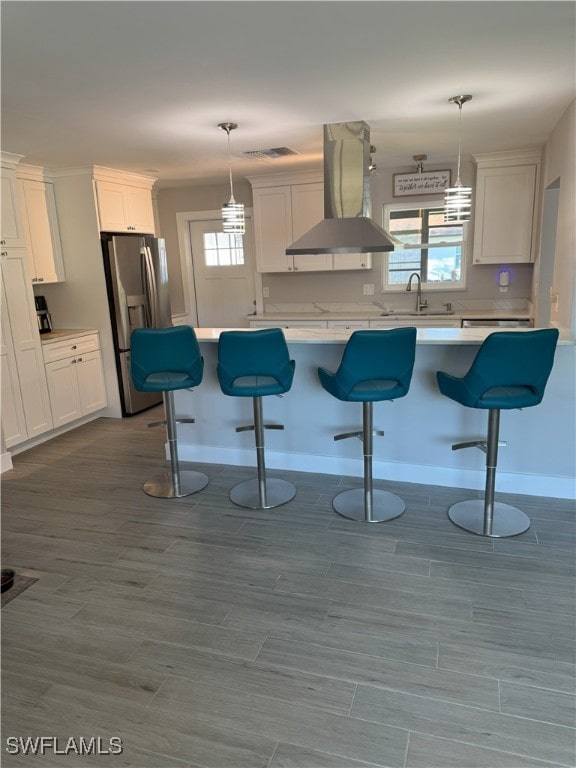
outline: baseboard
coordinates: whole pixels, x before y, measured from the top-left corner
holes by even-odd
[[[479,470],[379,461],[373,461],[373,478],[477,490],[483,490],[485,486],[485,471]],[[363,459],[347,459],[335,457],[266,451],[266,467],[272,469],[284,469],[305,472],[315,472],[340,476],[363,477]],[[502,471],[497,475],[497,491],[555,498],[576,499],[576,478],[507,473]],[[178,450],[180,460],[190,462],[224,464],[235,466],[255,466],[255,450],[190,445],[179,443]]]
[[[0,473],[3,473],[12,469],[13,467],[12,460],[12,456],[10,452],[6,451],[7,452],[2,453],[0,457]]]

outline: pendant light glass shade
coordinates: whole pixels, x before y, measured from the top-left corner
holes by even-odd
[[[227,132],[228,140],[229,170],[230,190],[230,201],[222,206],[223,232],[230,234],[245,234],[245,223],[244,204],[235,202],[233,191],[232,172],[232,159],[230,147],[230,131],[239,127],[234,123],[221,123],[217,126]]]
[[[472,99],[472,95],[462,95],[450,98],[448,102],[459,105],[458,157],[457,172],[457,178],[454,186],[446,188],[444,203],[445,207],[444,212],[444,219],[445,223],[463,223],[469,221],[471,215],[472,193],[472,188],[463,185],[460,179],[461,147],[461,119],[462,105]]]

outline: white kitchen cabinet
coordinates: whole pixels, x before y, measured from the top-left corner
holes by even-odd
[[[288,320],[273,320],[269,321],[261,320],[250,320],[250,328],[267,328],[278,327],[287,329],[290,328],[299,328],[303,329],[308,328],[327,328],[327,321],[311,320]]]
[[[17,191],[16,166],[22,156],[2,152],[1,156],[0,175],[1,193],[0,200],[1,204],[0,237],[0,247],[25,247],[25,238],[19,211]]]
[[[105,407],[107,402],[98,333],[71,338],[64,341],[44,344],[43,352],[53,417],[55,428],[90,414]]]
[[[431,328],[439,327],[442,328],[453,327],[458,328],[462,325],[460,317],[433,316],[413,317],[381,318],[370,320],[370,328],[385,328],[408,327]]]
[[[474,231],[473,264],[529,263],[534,261],[537,241],[538,212],[537,208],[540,168],[540,150],[524,150],[512,152],[501,152],[474,156],[477,168],[474,210]]]
[[[348,329],[355,330],[365,328],[369,328],[370,324],[370,320],[329,320],[327,324],[329,328],[333,328]]]
[[[0,363],[1,405],[2,427],[6,447],[10,447],[24,441],[27,437],[26,424],[19,382],[17,364],[12,340],[10,320],[8,315],[4,284],[2,279],[0,342]]]
[[[53,185],[43,180],[43,169],[30,166],[20,166],[17,171],[18,183],[18,195],[26,243],[29,270],[33,284],[61,282],[65,279],[64,267]]]
[[[24,248],[3,249],[1,255],[2,277],[7,320],[9,324],[5,334],[5,345],[11,344],[17,369],[19,389],[25,418],[26,430],[25,438],[30,439],[50,430],[53,426],[45,372],[43,362],[32,289],[26,263],[26,252]]]
[[[155,229],[151,190],[151,186],[139,186],[100,179],[96,179],[95,182],[100,230],[107,232],[133,232],[154,234]]]
[[[248,179],[253,187],[253,206],[257,271],[264,273],[371,269],[371,254],[317,254],[288,256],[285,252],[288,246],[322,220],[324,215],[324,205],[323,182],[315,179],[321,176],[316,174],[282,175]],[[300,183],[295,179],[303,179]]]
[[[257,272],[320,271],[332,268],[332,256],[328,254],[297,256],[290,256],[285,253],[286,248],[296,239],[322,219],[322,185],[315,184],[293,185],[288,185],[254,190],[253,198]]]
[[[333,270],[357,270],[372,269],[372,253],[354,253],[352,254],[333,254]]]

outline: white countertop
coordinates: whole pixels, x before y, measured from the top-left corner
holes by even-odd
[[[417,328],[417,345],[470,345],[482,343],[487,336],[498,330],[493,328],[448,328],[434,327],[434,328]],[[305,344],[341,344],[346,342],[355,329],[333,328],[294,328],[282,330],[288,343]],[[225,330],[238,330],[253,332],[260,329],[250,329],[196,328],[195,331],[199,342],[217,342],[221,332]],[[574,344],[575,340],[570,331],[560,331],[559,344]],[[527,328],[502,329],[513,332],[525,332],[535,329]]]
[[[67,340],[67,339],[75,337],[89,335],[98,333],[98,330],[94,329],[56,329],[51,332],[39,335],[42,344],[47,344],[59,341]]]
[[[414,316],[410,310],[399,310],[388,313],[374,309],[363,311],[348,311],[332,312],[328,311],[304,312],[266,312],[258,314],[251,314],[246,316],[248,320],[273,321],[306,320],[338,320],[343,321],[352,320],[403,319]],[[419,317],[438,319],[442,318],[453,319],[531,319],[531,312],[527,310],[502,310],[489,309],[485,310],[455,310],[450,313],[432,310],[430,314],[422,313]]]

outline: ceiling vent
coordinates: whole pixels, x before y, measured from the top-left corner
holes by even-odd
[[[241,152],[241,156],[245,158],[250,158],[260,160],[272,160],[288,156],[298,155],[299,153],[288,147],[279,147],[275,148],[256,150]]]

